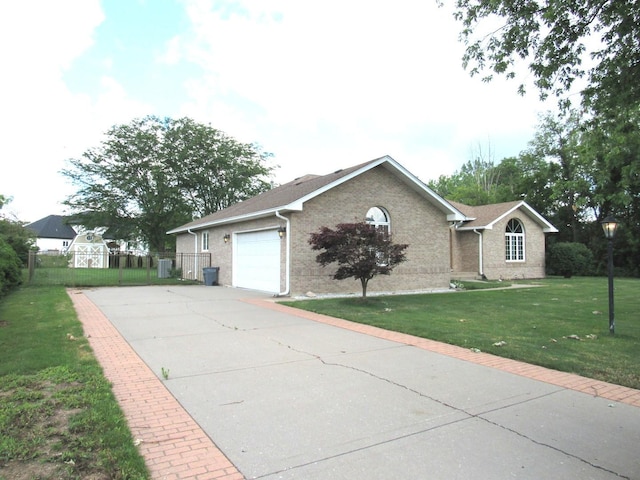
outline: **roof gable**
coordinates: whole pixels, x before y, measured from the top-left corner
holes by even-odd
[[[450,201],[450,203],[460,210],[468,217],[469,221],[459,225],[457,230],[473,230],[492,229],[495,224],[504,218],[510,215],[517,210],[522,211],[539,225],[545,233],[557,233],[558,231],[555,227],[524,201],[516,201],[478,206],[469,206],[456,202]]]
[[[69,225],[64,223],[64,217],[59,215],[50,215],[41,219],[26,225],[25,227],[34,232],[38,238],[48,238],[71,239],[75,238],[77,232]]]
[[[282,213],[288,211],[301,211],[305,202],[333,188],[374,168],[381,166],[385,168],[402,180],[406,185],[422,194],[426,199],[438,207],[447,217],[451,221],[459,221],[465,218],[463,214],[439,196],[389,156],[385,156],[322,176],[316,175],[306,175],[256,196],[167,232],[168,234],[186,232],[193,229],[200,229],[215,225],[230,223],[273,215],[277,212]]]

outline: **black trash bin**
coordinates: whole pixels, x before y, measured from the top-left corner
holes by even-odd
[[[204,267],[203,269],[204,285],[209,286],[213,286],[218,284],[218,275],[219,267]]]

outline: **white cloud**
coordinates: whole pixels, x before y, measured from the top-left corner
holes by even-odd
[[[515,95],[517,84],[500,79],[488,84],[471,77],[461,67],[462,45],[456,41],[460,27],[453,19],[450,10],[438,7],[433,3],[402,0],[393,3],[374,1],[365,4],[330,0],[318,4],[290,1],[248,1],[226,5],[225,9],[216,9],[211,1],[196,0],[185,2],[193,27],[189,34],[179,39],[181,57],[200,66],[207,74],[188,82],[187,89],[193,100],[184,107],[186,111],[243,139],[259,140],[267,150],[274,151],[282,167],[281,182],[306,172],[310,166],[327,165],[327,171],[388,153],[425,180],[449,173],[469,159],[470,146],[496,139],[529,139],[536,122],[537,109],[543,109],[535,96],[520,98]],[[514,155],[513,146],[504,144],[505,155]],[[176,54],[176,39],[170,50],[172,59]],[[444,139],[431,132],[448,132]]]
[[[65,70],[94,43],[94,32],[104,19],[99,0],[64,1],[56,2],[6,2],[0,6],[0,40],[5,71],[0,80],[0,102],[3,106],[3,115],[0,124],[3,133],[0,145],[5,161],[11,164],[11,174],[0,176],[0,193],[14,199],[2,212],[25,221],[34,221],[47,215],[64,213],[60,202],[74,190],[58,172],[64,167],[66,158],[76,157],[99,140],[103,132],[116,120],[128,121],[132,112],[147,113],[149,108],[129,99],[123,88],[112,79],[103,79],[99,95],[95,98],[70,92],[64,80]]]

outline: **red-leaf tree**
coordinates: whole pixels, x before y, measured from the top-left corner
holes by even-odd
[[[377,275],[389,275],[394,267],[406,260],[405,250],[409,246],[405,244],[393,244],[390,234],[365,222],[338,224],[334,230],[328,227],[321,227],[319,232],[311,233],[309,242],[313,250],[325,250],[316,256],[316,261],[324,267],[335,262],[338,266],[333,278],[339,280],[350,278],[359,279],[362,286],[362,298],[366,297],[368,281]]]

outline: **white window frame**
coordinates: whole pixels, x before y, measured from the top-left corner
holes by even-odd
[[[201,240],[202,242],[202,251],[208,251],[209,249],[209,232],[207,231],[203,231]]]
[[[373,225],[376,230],[386,235],[390,235],[390,229],[391,223],[389,214],[387,210],[380,206],[370,207],[367,212],[365,220],[369,225]],[[388,259],[382,258],[381,252],[377,252],[376,256],[378,265],[381,266],[386,266],[388,263]],[[383,219],[380,218],[381,215]]]
[[[365,219],[368,224],[373,225],[377,229],[389,234],[391,233],[390,229],[391,225],[390,218],[388,211],[382,207],[378,206],[369,208]],[[382,220],[373,216],[375,210],[378,210],[383,216],[385,220]]]
[[[519,220],[515,218],[510,219],[505,228],[505,258],[506,262],[524,262],[526,259],[526,245],[524,224]]]

